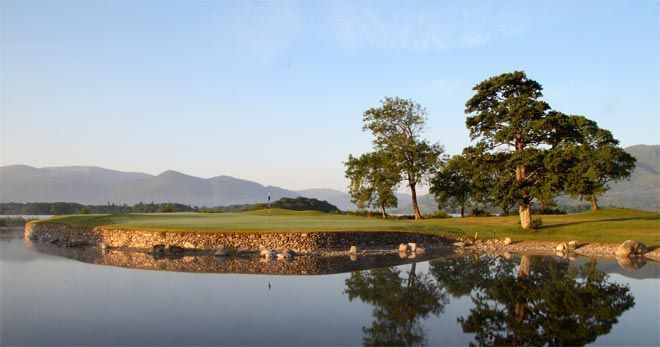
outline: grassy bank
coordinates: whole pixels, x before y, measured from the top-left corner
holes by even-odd
[[[648,245],[660,245],[660,213],[623,209],[614,209],[568,215],[554,215],[534,216],[543,220],[543,228],[531,231],[526,231],[520,228],[517,216],[498,217],[439,219],[417,221],[407,220],[389,220],[306,211],[300,212],[273,209],[270,215],[267,210],[233,213],[206,214],[200,213],[131,214],[127,215],[76,215],[55,217],[37,222],[56,222],[76,225],[175,231],[236,232],[283,232],[306,231],[405,231],[435,234],[454,237],[465,236],[473,237],[477,231],[481,239],[510,237],[515,240],[546,240],[551,241],[576,239],[585,242],[617,243],[630,239],[640,240]]]

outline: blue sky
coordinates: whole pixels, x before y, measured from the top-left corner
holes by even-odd
[[[5,1],[0,2],[1,165],[22,164],[37,166],[94,165],[121,170],[157,174],[169,168],[204,178],[224,174],[294,189],[325,187],[345,190],[342,161],[349,155],[369,151],[371,136],[361,130],[362,113],[386,96],[410,97],[425,106],[429,113],[427,139],[441,143],[453,155],[470,143],[463,109],[474,85],[490,76],[521,69],[544,86],[545,101],[561,112],[586,115],[614,133],[623,146],[660,143],[660,14],[658,1],[448,2],[343,1],[262,2],[224,1]]]

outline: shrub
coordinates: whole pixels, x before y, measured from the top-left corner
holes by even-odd
[[[531,223],[531,228],[533,229],[537,229],[541,228],[543,224],[542,219],[538,218],[537,219],[533,219]]]

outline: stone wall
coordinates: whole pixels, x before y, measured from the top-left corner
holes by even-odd
[[[66,245],[98,245],[103,243],[109,247],[148,250],[157,245],[168,247],[174,246],[189,249],[213,251],[219,247],[256,250],[261,246],[273,249],[291,249],[297,252],[311,252],[321,250],[346,250],[353,245],[364,248],[374,247],[395,247],[401,243],[414,242],[425,247],[431,247],[450,242],[440,236],[399,232],[292,232],[280,233],[274,232],[258,233],[236,232],[208,232],[200,231],[180,232],[134,229],[125,229],[101,227],[87,227],[56,223],[30,222],[25,226],[25,238],[35,241]]]

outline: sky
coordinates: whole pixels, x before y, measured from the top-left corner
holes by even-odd
[[[0,9],[0,165],[23,164],[39,167],[85,165],[158,174],[169,169],[201,177],[227,175],[292,189],[327,188],[346,190],[343,162],[349,156],[370,151],[372,136],[362,130],[362,113],[387,96],[410,98],[426,107],[429,117],[424,138],[444,145],[447,154],[456,154],[470,144],[463,105],[472,96],[472,87],[488,77],[520,69],[544,86],[544,98],[552,108],[570,114],[582,114],[613,132],[623,146],[660,143],[660,9],[658,1],[371,1],[17,1],[1,0]]]

